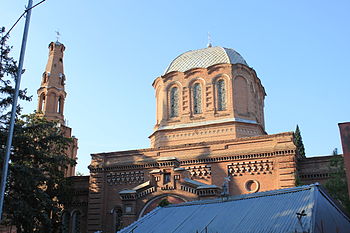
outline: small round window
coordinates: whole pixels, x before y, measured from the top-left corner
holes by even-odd
[[[260,186],[259,182],[255,180],[250,180],[245,183],[245,188],[248,192],[253,193],[257,192],[259,190]]]

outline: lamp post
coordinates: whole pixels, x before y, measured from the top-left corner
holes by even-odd
[[[19,92],[21,77],[25,52],[28,33],[31,14],[32,4],[32,0],[28,0],[28,4],[26,12],[26,17],[24,31],[23,35],[21,48],[18,68],[17,75],[15,78],[15,91],[13,95],[13,98],[11,114],[7,141],[3,166],[1,179],[0,194],[0,221],[2,220],[3,204],[7,178],[8,169],[8,165],[10,157],[12,142],[14,128],[16,113],[17,104]]]

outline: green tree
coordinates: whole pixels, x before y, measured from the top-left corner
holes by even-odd
[[[75,161],[67,157],[65,153],[72,140],[63,136],[62,130],[55,122],[49,121],[34,114],[20,117],[16,124],[13,141],[11,160],[9,167],[8,185],[5,197],[5,223],[9,225],[15,225],[18,232],[57,232],[60,227],[60,216],[62,212],[64,203],[68,203],[70,200],[69,190],[70,186],[67,179],[64,176],[64,170],[70,165],[75,165]],[[6,136],[2,130],[0,136],[2,142]]]
[[[344,166],[344,160],[343,156],[337,154],[336,148],[333,152],[333,157],[331,158],[329,167],[331,171],[331,175],[330,179],[326,182],[324,186],[329,193],[332,197],[340,202],[347,211],[349,214],[350,212],[350,203],[348,191],[348,187],[347,183],[346,174]]]
[[[305,157],[305,149],[302,139],[301,133],[298,125],[297,124],[296,129],[294,133],[294,142],[297,148],[297,154],[302,157]]]
[[[0,127],[4,127],[4,126],[9,120],[10,114],[9,107],[12,102],[12,98],[14,91],[14,83],[16,79],[17,71],[18,70],[17,63],[10,55],[11,50],[12,46],[7,45],[8,36],[4,36],[5,30],[3,26],[0,30]],[[27,91],[28,90],[24,89],[19,91],[19,98],[23,100],[30,101],[31,97],[27,95]],[[20,108],[18,105],[17,109],[17,113],[20,114]]]
[[[169,199],[165,198],[161,200],[158,205],[159,207],[163,207],[167,206],[171,204],[168,200]]]

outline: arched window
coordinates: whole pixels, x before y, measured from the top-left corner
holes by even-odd
[[[70,216],[69,212],[64,212],[62,215],[62,233],[69,233]]]
[[[201,89],[201,85],[199,83],[195,83],[193,87],[193,110],[194,114],[197,114],[202,113],[202,100]]]
[[[81,215],[80,211],[74,211],[72,215],[72,231],[70,232],[75,233],[81,233],[80,228]]]
[[[63,111],[63,100],[61,96],[59,96],[57,106],[58,104],[57,109],[57,113],[62,113]]]
[[[113,216],[114,232],[120,230],[122,226],[122,210],[120,208],[117,208],[113,209]]]
[[[172,87],[170,91],[170,117],[176,117],[178,116],[179,106],[178,101],[179,103],[179,99],[178,88],[176,87]]]
[[[225,81],[222,79],[218,80],[216,85],[217,91],[217,107],[218,111],[226,110],[226,92]]]
[[[45,104],[45,94],[41,94],[40,97],[38,111],[40,112],[44,112]]]

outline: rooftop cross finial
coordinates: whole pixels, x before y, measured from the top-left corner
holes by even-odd
[[[208,42],[207,47],[209,47],[207,48],[212,47],[211,38],[210,32],[208,32]]]
[[[59,40],[61,35],[59,31],[57,30],[56,32],[55,30],[57,42],[59,42]]]

